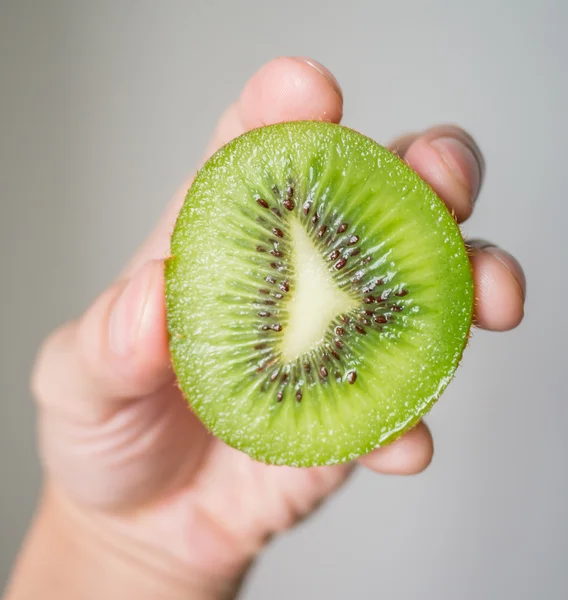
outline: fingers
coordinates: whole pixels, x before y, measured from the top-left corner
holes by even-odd
[[[458,127],[446,125],[431,128],[420,134],[409,134],[393,142],[390,147],[402,156],[417,173],[428,182],[461,223],[470,216],[481,185],[485,168],[483,158],[478,146],[470,135]],[[477,327],[497,331],[511,330],[520,323],[524,314],[525,279],[521,266],[510,254],[486,242],[478,240],[467,243],[472,247],[471,258],[476,294],[474,321]]]
[[[464,221],[471,215],[474,203],[479,193],[482,183],[485,167],[484,161],[480,150],[473,138],[463,130],[453,125],[441,125],[429,129],[421,134],[409,134],[393,142],[390,147],[405,159],[408,164],[426,181],[427,181],[455,215],[458,222]]]
[[[524,304],[526,292],[526,282],[524,273],[518,261],[508,253],[494,245],[482,240],[473,240],[469,242],[471,249],[470,256],[473,269],[475,292],[475,323],[478,327],[494,331],[504,331],[512,329],[520,324],[524,315]]]
[[[204,160],[227,142],[253,128],[284,121],[313,119],[339,122],[342,116],[343,99],[338,83],[326,68],[310,59],[285,57],[276,59],[263,66],[246,84],[238,99],[225,111],[218,124],[205,154]],[[169,239],[175,220],[191,182],[190,178],[175,195],[153,233],[126,268],[125,275],[129,275],[148,260],[167,257],[169,250]]]
[[[427,468],[433,458],[433,441],[428,427],[421,421],[411,430],[390,445],[377,449],[357,460],[360,464],[378,473],[388,474],[405,475],[417,474]]]

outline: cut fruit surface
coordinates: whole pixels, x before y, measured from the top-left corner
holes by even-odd
[[[394,440],[423,417],[448,384],[461,358],[469,334],[473,307],[473,287],[470,262],[457,224],[431,188],[397,156],[366,137],[344,127],[322,122],[295,122],[262,127],[237,138],[218,151],[198,173],[178,217],[171,242],[171,256],[166,263],[166,304],[172,362],[181,389],[197,415],[214,436],[266,463],[308,466],[346,462]]]

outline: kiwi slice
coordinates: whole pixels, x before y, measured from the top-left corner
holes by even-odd
[[[197,174],[178,217],[171,241],[171,256],[166,263],[166,307],[172,359],[179,386],[198,417],[214,435],[257,460],[272,464],[311,466],[347,462],[395,439],[418,422],[440,395],[453,376],[467,341],[472,319],[473,283],[467,250],[455,220],[430,187],[394,153],[351,129],[330,123],[304,121],[261,127],[237,138],[218,151]]]

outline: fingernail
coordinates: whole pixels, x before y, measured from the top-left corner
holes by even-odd
[[[496,244],[488,241],[481,238],[472,238],[467,241],[467,244],[472,247],[479,250],[484,250],[488,248],[497,248]]]
[[[301,57],[297,57],[297,59],[307,64],[313,68],[325,78],[332,86],[338,94],[343,101],[343,95],[342,90],[337,80],[331,72],[325,67],[320,63],[312,59],[308,58]]]
[[[441,157],[458,181],[468,189],[472,203],[475,202],[479,192],[482,176],[482,171],[480,162],[471,148],[461,141],[455,138],[449,137],[442,137],[431,141],[430,145],[436,149]]]
[[[526,278],[523,270],[519,262],[510,254],[496,245],[483,239],[473,239],[468,242],[468,244],[477,249],[488,253],[495,257],[511,274],[517,283],[519,287],[521,295],[524,301],[526,297]]]
[[[112,351],[119,356],[126,357],[131,354],[135,347],[139,331],[143,321],[151,287],[156,271],[154,263],[148,263],[128,282],[116,301],[111,313],[109,324],[109,344]]]

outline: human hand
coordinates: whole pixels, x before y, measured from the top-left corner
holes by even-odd
[[[168,350],[163,293],[163,259],[169,254],[169,235],[190,182],[183,185],[153,233],[123,272],[119,280],[101,295],[80,319],[67,324],[50,336],[41,351],[33,377],[33,390],[38,401],[41,451],[46,473],[45,509],[70,522],[69,536],[76,532],[106,554],[135,565],[162,589],[198,591],[204,597],[231,597],[251,561],[272,535],[287,529],[306,516],[344,482],[356,464],[383,474],[414,474],[428,466],[434,450],[430,433],[423,422],[388,447],[380,448],[349,465],[303,469],[262,465],[210,436],[188,408],[173,380]],[[337,82],[327,70],[309,59],[279,58],[261,68],[246,85],[240,97],[222,116],[204,158],[237,135],[260,125],[290,120],[319,119],[340,122],[343,98]],[[483,160],[473,138],[455,126],[442,126],[405,136],[390,144],[434,189],[461,222],[469,217],[483,177]],[[471,254],[476,290],[475,324],[480,328],[503,331],[514,327],[523,319],[524,275],[516,260],[499,248],[475,241]]]

